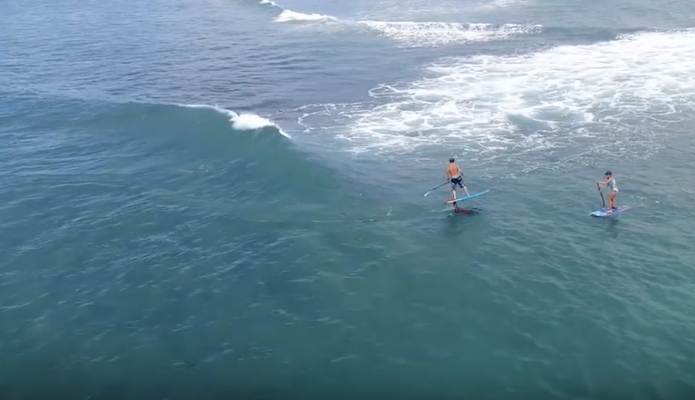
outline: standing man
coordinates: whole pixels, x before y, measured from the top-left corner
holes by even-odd
[[[460,169],[455,163],[455,158],[449,158],[449,164],[446,169],[447,179],[451,182],[453,199],[457,199],[456,185],[465,190],[466,196],[470,196],[469,195],[468,191],[462,179],[462,174]],[[455,209],[456,207],[456,203],[454,203]]]

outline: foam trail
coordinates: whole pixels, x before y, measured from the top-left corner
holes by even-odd
[[[190,108],[205,108],[214,110],[229,117],[233,129],[243,131],[257,130],[268,127],[273,127],[278,130],[279,133],[287,138],[291,138],[292,137],[281,129],[281,128],[271,121],[267,119],[257,115],[249,113],[239,113],[216,106],[192,104],[180,104],[180,106]]]
[[[309,14],[300,13],[289,10],[283,10],[281,14],[274,20],[277,22],[327,22],[329,21],[334,22],[338,20],[334,17],[315,13]]]

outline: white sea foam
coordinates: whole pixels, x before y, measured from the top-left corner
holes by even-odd
[[[285,9],[276,17],[275,21],[278,22],[327,22],[338,21],[335,17],[327,15],[313,13],[311,14],[300,13]]]
[[[273,21],[283,23],[324,23],[329,22],[342,24],[346,27],[356,27],[362,30],[369,31],[394,40],[399,46],[410,47],[440,46],[455,43],[461,43],[481,41],[502,40],[511,37],[542,32],[542,25],[530,25],[512,24],[496,25],[481,23],[431,22],[396,21],[342,21],[333,16],[316,13],[302,13],[283,8],[271,0],[261,0],[260,4],[269,4],[283,11]]]
[[[277,129],[279,133],[288,138],[291,138],[290,135],[283,131],[280,127],[270,120],[255,114],[247,113],[239,113],[216,106],[195,104],[182,104],[179,106],[190,108],[205,108],[214,110],[229,117],[233,129],[241,131],[253,131],[268,127],[273,127]]]
[[[477,42],[499,40],[521,35],[542,32],[542,25],[524,25],[514,24],[496,25],[480,23],[456,23],[434,22],[395,22],[373,21],[360,21],[356,24],[393,40],[402,46],[414,47],[427,46],[439,46],[454,43]]]
[[[444,59],[428,67],[423,78],[412,82],[379,86],[371,91],[374,103],[369,109],[353,105],[325,107],[320,113],[335,112],[334,116],[348,123],[339,135],[350,151],[402,152],[437,143],[490,157],[504,153],[566,147],[579,141],[597,151],[601,148],[619,154],[651,149],[663,126],[680,118],[679,109],[692,109],[695,93],[695,31],[689,30],[679,32],[645,33],[623,37],[618,40],[583,46],[561,46],[542,52],[525,55],[507,56],[480,55],[468,58]],[[308,125],[313,117],[306,112],[302,121]]]

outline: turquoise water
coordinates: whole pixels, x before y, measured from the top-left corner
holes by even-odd
[[[509,398],[689,398],[695,391],[695,253],[692,249],[695,181],[688,167],[695,151],[691,127],[695,114],[694,5],[686,2],[546,2],[537,0],[361,2],[334,4],[305,0],[282,3],[248,1],[98,2],[0,2],[0,251],[0,388],[8,398],[182,398],[403,397],[504,399]],[[471,212],[457,215],[445,203],[451,194],[447,187],[423,194],[443,182],[445,163],[456,156],[470,193],[490,189],[485,196],[460,204]],[[621,187],[617,202],[632,208],[614,219],[591,218],[588,213],[602,207],[595,184],[609,168]]]

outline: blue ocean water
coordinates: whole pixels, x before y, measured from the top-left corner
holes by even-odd
[[[93,1],[3,0],[0,4],[0,385],[3,398],[265,398],[321,397],[344,398],[583,398],[686,399],[695,392],[695,253],[692,249],[695,190],[689,168],[695,149],[691,128],[695,113],[695,4],[684,1],[415,0],[330,3],[311,0]],[[447,187],[422,195],[443,182],[448,157],[456,157],[470,192],[491,191],[463,205],[470,213],[454,214],[444,202],[452,195]],[[618,203],[632,207],[618,218],[592,219],[589,212],[603,207],[594,182],[611,169],[619,185]]]

